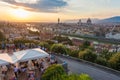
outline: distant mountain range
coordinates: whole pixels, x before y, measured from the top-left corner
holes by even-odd
[[[91,19],[93,23],[97,23],[98,24],[102,23],[106,24],[113,23],[120,23],[120,16],[116,16],[112,17],[103,19],[96,19],[98,18],[94,19],[95,18]],[[80,20],[77,19],[75,20],[67,20],[63,22],[70,23],[76,23]],[[81,20],[84,24],[87,20],[88,19],[81,19]]]
[[[98,23],[120,23],[120,16],[115,16],[113,17],[112,17],[104,19],[98,21]]]

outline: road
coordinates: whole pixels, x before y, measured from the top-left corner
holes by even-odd
[[[63,61],[66,61],[68,63],[68,67],[70,71],[70,72],[79,74],[84,73],[85,73],[89,75],[94,79],[92,80],[120,80],[120,76],[115,75],[115,74],[110,73],[106,71],[101,70],[101,69],[87,64],[83,63],[73,60],[62,57],[59,57],[57,58]]]

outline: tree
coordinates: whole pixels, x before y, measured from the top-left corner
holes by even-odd
[[[75,74],[67,75],[64,70],[62,66],[57,64],[50,66],[45,72],[42,76],[42,80],[92,80],[90,76],[86,74],[83,74],[79,75]]]
[[[68,37],[56,36],[53,38],[53,40],[57,40],[59,44],[60,43],[72,45],[72,42]]]
[[[46,42],[40,42],[39,44],[40,46],[45,48],[50,49],[50,45]]]
[[[55,43],[55,42],[50,40],[45,41],[50,45],[56,44]]]
[[[85,41],[79,48],[81,50],[83,50],[90,47],[90,42],[89,41]]]
[[[0,31],[0,41],[2,41],[6,39],[4,34]]]
[[[67,54],[68,52],[66,47],[62,44],[53,44],[51,47],[51,51],[56,53]]]
[[[120,71],[120,52],[115,54],[110,58],[111,59],[107,62],[109,62],[109,66]]]
[[[73,57],[78,57],[79,53],[79,50],[72,50],[70,54],[69,55]]]
[[[48,68],[42,76],[42,80],[61,80],[62,75],[65,75],[66,74],[63,67],[61,67],[63,66],[58,64],[56,65],[56,64],[49,67]]]
[[[106,66],[107,64],[107,60],[105,58],[99,57],[95,60],[96,63],[102,65]]]
[[[84,51],[80,51],[79,53],[79,57],[82,59],[93,62],[96,60],[97,56],[97,55],[93,53],[90,49],[85,49]]]
[[[33,31],[29,30],[29,34],[37,36],[39,36],[40,32],[38,31]]]
[[[103,50],[102,51],[100,55],[100,57],[105,58],[106,60],[110,60],[109,59],[112,55],[112,53],[108,52],[109,51],[105,49]]]

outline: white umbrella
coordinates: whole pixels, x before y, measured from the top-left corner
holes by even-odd
[[[10,59],[10,61],[11,61],[10,57],[6,54],[0,54],[0,66],[7,65],[11,62],[7,61]]]
[[[10,63],[4,60],[1,60],[0,58],[0,66],[7,65]]]
[[[35,59],[43,58],[49,56],[49,54],[42,50],[38,48],[36,48],[34,49],[23,50],[21,51],[15,52],[13,53],[15,57],[16,56],[20,63],[21,62]]]
[[[16,57],[13,55],[11,56],[6,53],[2,53],[4,54],[0,54],[0,59],[2,64],[2,61],[7,62],[7,64],[12,63],[16,63],[18,61],[17,57]]]

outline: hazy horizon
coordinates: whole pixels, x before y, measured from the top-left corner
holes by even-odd
[[[0,21],[4,21],[19,22],[56,22],[57,20],[57,18],[61,18],[62,21],[74,19],[92,18],[102,19],[111,17],[115,16],[119,16],[120,12],[120,4],[119,6],[120,1],[116,0],[91,0],[93,1],[87,0],[0,0],[0,17]]]

